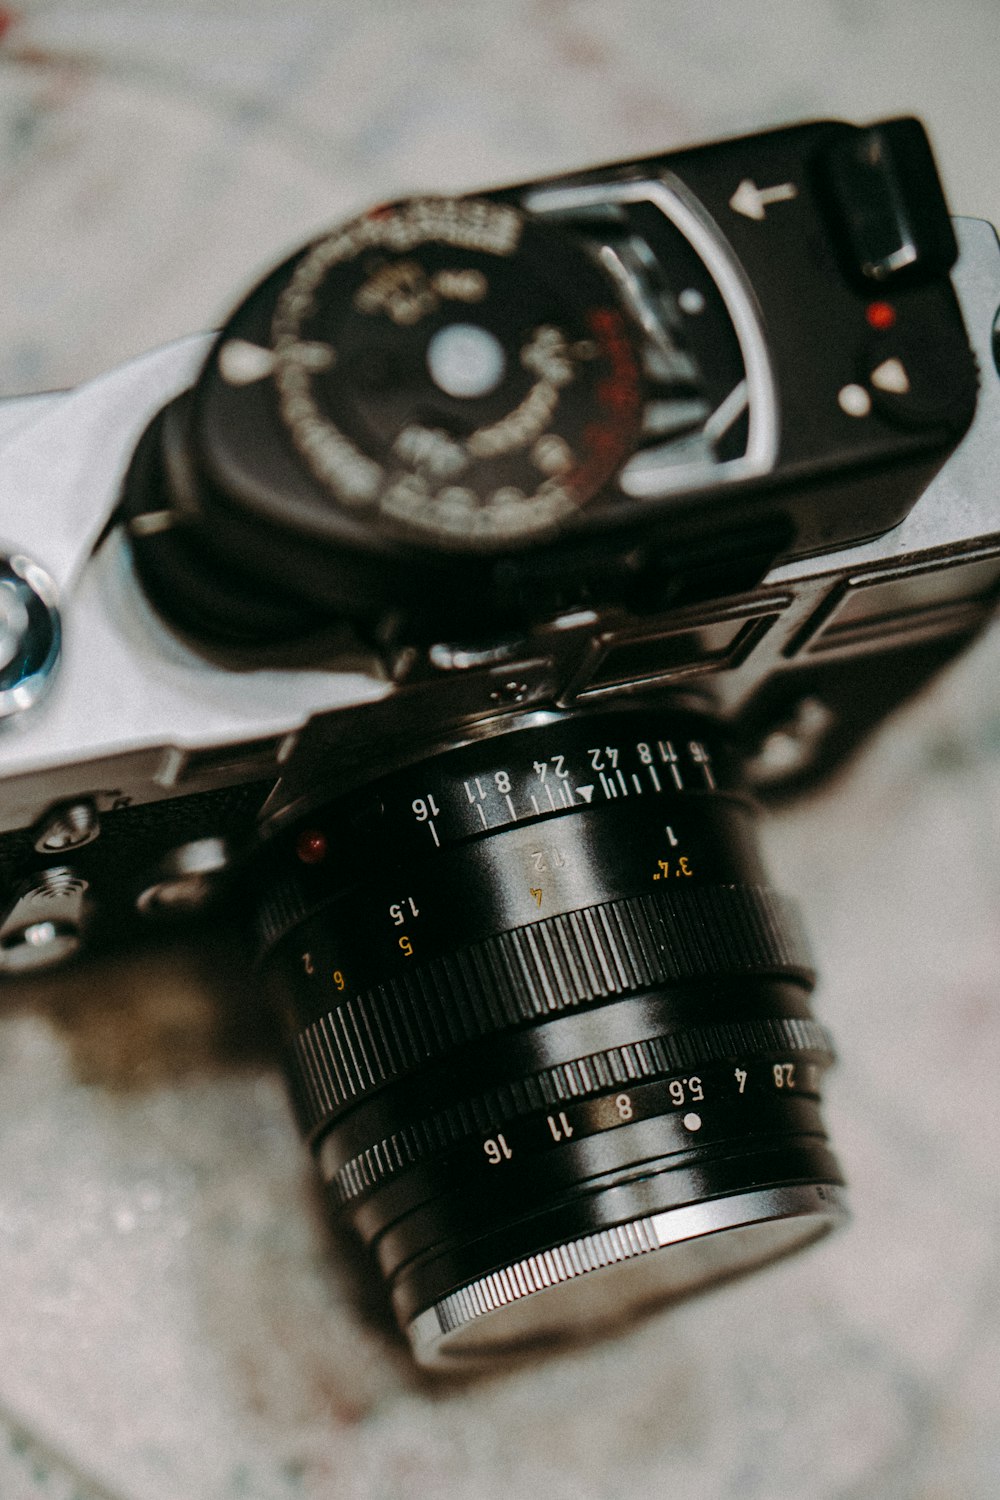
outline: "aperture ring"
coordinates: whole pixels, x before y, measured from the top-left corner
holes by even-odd
[[[337,1203],[343,1206],[377,1188],[383,1182],[472,1137],[555,1106],[572,1104],[639,1083],[664,1081],[675,1075],[732,1057],[744,1059],[775,1053],[813,1053],[817,1067],[825,1068],[834,1062],[832,1040],[826,1028],[809,1018],[768,1018],[706,1026],[640,1041],[585,1056],[537,1072],[463,1100],[416,1121],[411,1121],[339,1165],[335,1156],[336,1132],[326,1137],[319,1151],[320,1167]]]
[[[330,1010],[299,1031],[291,1043],[291,1059],[303,1127],[309,1135],[333,1121],[343,1109],[393,1079],[468,1042],[594,1002],[620,998],[662,985],[694,980],[771,975],[795,979],[811,987],[813,971],[794,905],[763,886],[705,886],[679,891],[647,893],[581,909],[497,934],[379,983]],[[310,921],[326,920],[323,912]]]

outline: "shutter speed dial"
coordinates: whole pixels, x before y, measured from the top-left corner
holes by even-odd
[[[413,198],[373,209],[306,246],[252,291],[227,322],[194,388],[170,403],[146,431],[125,482],[123,507],[140,576],[156,607],[197,637],[249,644],[307,636],[337,617],[359,621],[379,639],[478,640],[597,602],[604,608],[644,596],[646,573],[659,579],[663,564],[650,530],[663,497],[747,477],[755,405],[730,307],[700,250],[657,202],[616,203],[587,202],[566,218],[547,205],[486,198]]]
[[[476,639],[598,599],[608,603],[630,595],[645,561],[636,504],[651,484],[657,493],[715,482],[746,444],[747,381],[727,306],[683,233],[655,206],[634,232],[618,217],[595,225],[593,205],[573,223],[502,199],[425,197],[378,207],[331,231],[272,272],[230,316],[195,387],[170,404],[147,429],[126,479],[123,506],[140,575],[154,604],[197,636],[245,644],[305,636],[335,615],[425,639]],[[670,261],[675,287],[657,257]]]
[[[221,434],[236,420],[233,341],[253,342],[270,301],[268,381],[285,443],[312,481],[311,506],[351,523],[374,524],[385,537],[486,552],[550,533],[605,486],[636,445],[642,418],[639,361],[632,332],[609,282],[584,249],[510,205],[478,199],[411,199],[362,215],[307,249],[278,288],[268,282],[235,316],[224,335],[205,388],[206,416]]]

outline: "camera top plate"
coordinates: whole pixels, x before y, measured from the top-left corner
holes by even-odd
[[[658,608],[752,585],[777,561],[859,541],[897,524],[968,425],[976,404],[976,369],[948,273],[956,247],[925,134],[915,120],[895,120],[864,129],[826,121],[464,198],[418,198],[378,207],[306,246],[256,288],[226,323],[192,393],[162,423],[125,491],[140,567],[158,602],[168,599],[197,633],[247,639],[254,610],[234,610],[238,594],[280,596],[310,629],[318,613],[378,622],[401,614],[416,637],[490,631],[584,605]],[[147,537],[141,516],[151,505],[181,523]],[[226,574],[225,603],[214,604],[214,582]]]

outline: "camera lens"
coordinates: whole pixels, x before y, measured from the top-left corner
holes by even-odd
[[[587,715],[540,715],[392,772],[344,797],[289,812],[266,846],[261,907],[262,963],[285,1015],[291,1080],[300,1118],[334,1202],[372,1249],[419,1362],[452,1367],[592,1333],[629,1315],[769,1261],[817,1238],[844,1217],[842,1178],[823,1131],[818,1089],[833,1052],[827,1032],[808,1014],[813,973],[792,905],[767,887],[755,848],[752,805],[738,793],[738,765],[713,727],[678,712],[634,711]]]

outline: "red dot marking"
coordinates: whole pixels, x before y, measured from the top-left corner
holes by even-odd
[[[869,304],[866,309],[866,320],[871,327],[878,331],[884,331],[893,327],[896,321],[896,309],[890,304],[883,301],[876,301]]]
[[[299,835],[296,844],[296,853],[301,862],[307,865],[314,865],[320,863],[325,858],[327,851],[327,841],[324,835],[317,830],[306,830]]]

